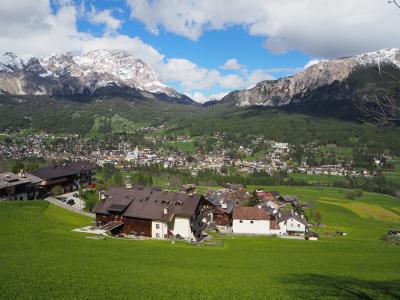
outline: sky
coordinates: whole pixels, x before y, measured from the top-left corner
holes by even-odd
[[[305,67],[324,59],[329,59],[387,48],[400,48],[400,9],[385,0],[98,0],[0,0],[0,52],[11,51],[22,56],[39,56],[70,51],[77,54],[94,49],[120,49],[129,51],[135,56],[144,60],[158,73],[162,81],[199,102],[220,98],[232,90],[248,88],[263,80],[271,80],[301,72]]]

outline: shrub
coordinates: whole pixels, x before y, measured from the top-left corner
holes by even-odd
[[[362,197],[363,193],[363,190],[359,189],[354,189],[356,190],[350,190],[346,193],[346,197],[347,199],[351,199],[351,200],[353,199]]]
[[[63,192],[63,188],[59,185],[54,186],[51,190],[51,194],[52,196],[61,195]]]
[[[81,196],[84,201],[85,201],[86,207],[87,210],[90,211],[94,208],[99,201],[99,196],[96,190],[87,190],[83,192]]]

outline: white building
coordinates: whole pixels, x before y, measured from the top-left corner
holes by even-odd
[[[235,207],[233,211],[233,223],[232,227],[233,233],[238,234],[249,234],[266,235],[277,234],[279,231],[276,224],[274,216],[270,215],[264,210],[257,207]]]
[[[288,213],[283,215],[279,212],[277,223],[278,221],[279,229],[279,234],[282,235],[300,235],[302,236],[306,234],[308,228],[308,224],[306,220],[303,215],[299,215],[298,213],[294,212],[290,212]]]

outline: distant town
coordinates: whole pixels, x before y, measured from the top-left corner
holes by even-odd
[[[335,144],[330,147],[315,145],[303,145],[301,149],[303,156],[299,159],[295,159],[300,148],[283,141],[268,140],[258,137],[249,144],[231,144],[227,150],[224,146],[222,133],[212,136],[213,146],[209,149],[185,149],[186,145],[192,146],[194,142],[193,138],[182,135],[169,136],[156,133],[166,129],[162,126],[141,128],[136,130],[141,136],[141,143],[132,143],[124,135],[107,139],[92,139],[84,138],[78,135],[61,135],[42,133],[34,133],[21,136],[16,134],[0,135],[0,158],[18,160],[36,159],[48,162],[78,161],[82,160],[89,161],[99,166],[106,164],[112,164],[117,168],[126,170],[134,166],[139,166],[157,164],[167,168],[172,167],[190,172],[194,177],[202,170],[213,170],[224,175],[231,166],[243,174],[250,174],[256,172],[265,172],[269,174],[279,171],[290,173],[301,173],[311,175],[356,176],[370,177],[376,175],[380,167],[384,165],[384,161],[391,160],[390,156],[377,155],[372,157],[369,164],[365,167],[355,166],[352,156],[340,157],[335,151]],[[315,158],[315,154],[323,151],[322,158],[319,162]],[[309,151],[309,155],[305,156],[304,151]]]

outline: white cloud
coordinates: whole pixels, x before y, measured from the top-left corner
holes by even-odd
[[[239,64],[237,60],[237,59],[232,58],[234,59],[228,59],[225,63],[225,64],[221,66],[222,69],[229,70],[240,70],[242,67],[243,66]]]
[[[213,94],[212,94],[209,96],[207,96],[202,93],[198,91],[195,92],[189,95],[189,97],[190,97],[197,102],[202,103],[204,103],[208,101],[214,101],[212,100],[218,101],[220,100],[230,92],[224,92]]]
[[[127,0],[132,9],[131,16],[143,22],[150,31],[156,33],[162,28],[194,40],[198,39],[204,31],[222,29],[236,25],[243,26],[253,35],[266,37],[265,47],[275,52],[280,53],[295,49],[305,52],[314,57],[335,57],[390,47],[398,47],[400,40],[400,36],[398,32],[399,20],[396,8],[384,1],[370,0],[252,0],[208,0],[196,1],[174,0]]]
[[[51,8],[49,0],[1,0],[0,5],[0,52],[12,51],[22,56],[34,55],[39,56],[51,53],[63,53],[69,51],[76,53],[97,49],[120,49],[130,51],[137,57],[142,59],[155,69],[165,82],[178,82],[179,90],[189,94],[197,93],[192,96],[202,102],[206,97],[201,97],[199,93],[204,93],[208,90],[229,90],[246,88],[259,81],[272,78],[267,71],[257,70],[249,73],[243,69],[239,74],[223,74],[216,68],[204,68],[186,59],[180,58],[167,58],[152,46],[145,43],[138,37],[132,37],[118,33],[121,24],[117,19],[113,19],[110,11],[99,11],[94,8],[87,13],[82,6],[76,6],[69,1],[62,0],[58,1],[59,7],[55,12]],[[89,12],[91,21],[106,25],[107,30],[100,37],[87,32],[82,32],[77,29],[77,18],[82,17],[88,17]]]
[[[307,62],[304,66],[304,70],[308,68],[313,65],[317,64],[321,62],[326,61],[325,59],[311,59],[311,60]]]
[[[115,32],[121,27],[122,21],[112,16],[112,11],[108,9],[101,11],[97,11],[95,7],[92,5],[90,10],[87,14],[89,21],[94,24],[99,24],[104,25],[106,26],[105,31],[107,33],[113,33]]]
[[[196,90],[204,90],[216,87],[233,90],[238,89],[248,88],[261,81],[274,78],[274,77],[264,70],[255,70],[252,72],[240,75],[236,74],[230,74],[224,75],[215,69],[209,69],[201,67],[185,59],[171,58],[173,59],[168,59],[166,64],[162,66],[159,72],[164,81],[180,82],[183,91],[189,94]]]

